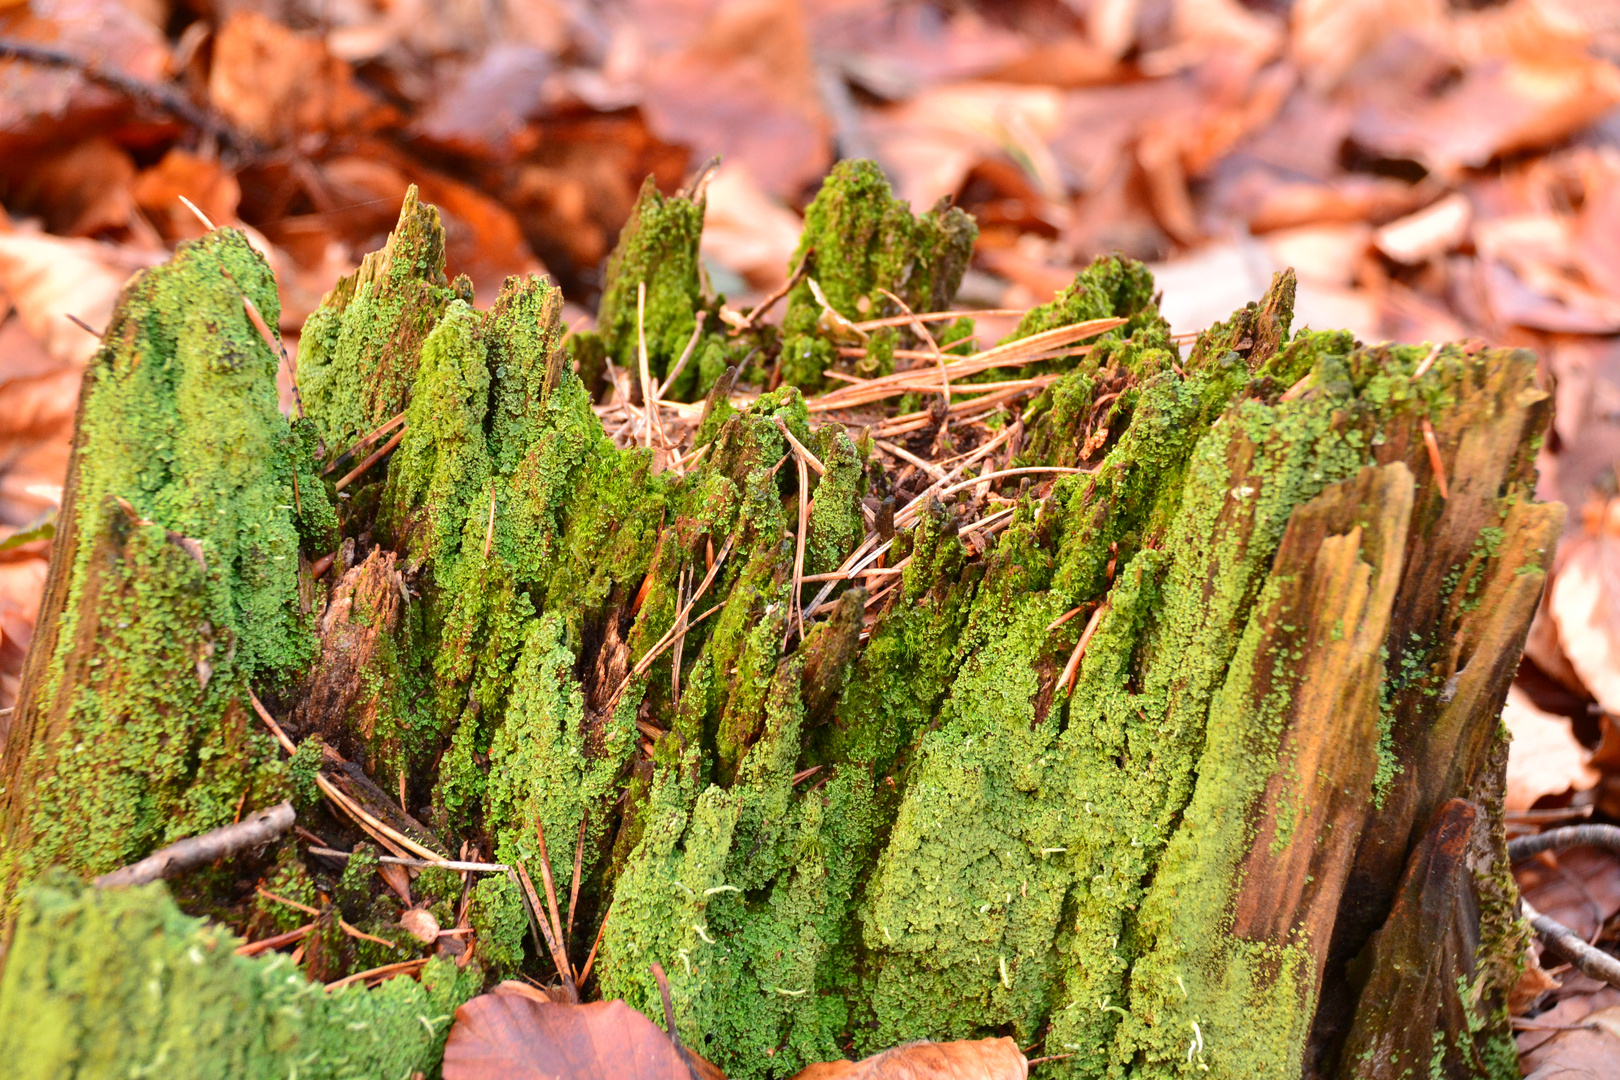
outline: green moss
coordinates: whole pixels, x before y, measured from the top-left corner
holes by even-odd
[[[494,976],[507,977],[515,974],[524,957],[524,938],[530,931],[520,887],[503,876],[485,875],[473,887],[470,920],[476,936],[478,957]]]
[[[436,1073],[455,1008],[475,994],[482,977],[475,966],[462,973],[445,961],[431,960],[418,981],[400,976],[371,991],[357,985],[330,992],[304,978],[280,952],[249,959],[232,953],[239,940],[220,928],[180,914],[161,883],[128,890],[95,891],[70,883],[33,889],[24,903],[0,987],[0,1049],[20,1077],[126,1077],[131,1075],[350,1078]]]
[[[597,326],[607,356],[632,372],[638,371],[638,287],[645,285],[644,328],[651,371],[655,377],[664,377],[680,355],[695,327],[695,316],[701,304],[698,253],[706,202],[679,194],[667,198],[660,193],[651,175],[647,177],[605,269],[605,287],[598,311]]]
[[[831,307],[847,320],[856,321],[899,312],[880,290],[894,292],[915,312],[946,310],[961,282],[978,229],[969,215],[944,203],[915,218],[905,202],[895,197],[880,169],[872,161],[854,160],[837,164],[806,211],[805,226],[793,263],[804,258],[807,277],[815,279]],[[809,389],[823,386],[822,370],[836,365],[832,342],[817,333],[823,310],[807,282],[801,282],[789,293],[782,328],[782,378],[788,383]],[[882,335],[868,368],[892,365],[893,337]]]
[[[383,250],[367,255],[356,272],[340,280],[305,324],[299,345],[298,383],[302,401],[331,456],[349,447],[357,437],[404,410],[411,396],[422,345],[449,304],[460,295],[446,281],[444,235],[437,208],[419,203],[414,185],[408,191],[396,226]],[[470,290],[460,299],[471,303]]]
[[[280,800],[286,787],[276,749],[250,722],[242,700],[246,682],[284,686],[312,660],[315,642],[299,594],[300,525],[317,537],[325,531],[320,509],[324,497],[276,404],[275,371],[279,358],[243,312],[244,292],[273,325],[279,311],[270,269],[239,232],[227,228],[181,246],[169,264],[140,274],[127,287],[87,378],[69,484],[71,529],[61,550],[69,565],[58,607],[46,611],[41,646],[51,650],[46,669],[21,707],[29,717],[33,748],[4,791],[4,881],[9,905],[16,883],[59,861],[86,875],[105,872],[171,840],[230,822],[245,791],[249,808]],[[303,516],[292,487],[295,470],[304,476]]]

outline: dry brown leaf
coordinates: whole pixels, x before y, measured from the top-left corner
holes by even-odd
[[[1529,810],[1541,797],[1588,790],[1598,782],[1599,774],[1590,764],[1591,754],[1575,738],[1568,718],[1551,714],[1537,708],[1521,689],[1512,687],[1501,716],[1511,735],[1506,784],[1505,808],[1510,811]]]
[[[427,143],[448,151],[504,161],[534,147],[535,137],[527,135],[525,123],[541,103],[547,80],[554,69],[550,55],[531,46],[505,43],[495,45],[442,92],[433,97],[414,128]]]
[[[1353,133],[1357,142],[1387,157],[1412,159],[1445,176],[1455,175],[1463,168],[1484,166],[1495,157],[1510,152],[1552,145],[1570,136],[1620,102],[1620,70],[1595,56],[1566,56],[1541,59],[1514,58],[1485,61],[1466,68],[1457,83],[1433,99],[1389,101],[1374,106],[1358,117]]]
[[[1583,1017],[1574,1030],[1561,1031],[1521,1058],[1521,1069],[1528,1080],[1620,1080],[1620,1006],[1612,1006]]]
[[[70,313],[100,331],[106,327],[120,289],[133,271],[160,263],[167,254],[83,239],[68,239],[36,233],[20,231],[0,234],[0,287],[9,295],[18,317],[51,357],[60,363],[85,364],[98,346],[97,339],[65,318]]]
[[[685,1060],[666,1034],[639,1012],[619,1000],[578,1005],[555,1004],[538,992],[504,983],[488,994],[474,998],[458,1009],[444,1050],[443,1080],[596,1080],[610,1077],[625,1080],[693,1080]],[[707,1066],[713,1076],[720,1077],[719,1071]]]
[[[1028,1062],[1012,1038],[1004,1038],[942,1043],[919,1042],[904,1045],[856,1062],[843,1061],[815,1064],[800,1071],[792,1080],[1027,1080]]]
[[[763,189],[778,198],[792,198],[822,175],[831,162],[830,125],[821,104],[802,5],[792,0],[726,0],[714,6],[698,35],[683,48],[647,61],[642,107],[653,131],[664,140],[689,146],[700,161],[718,153],[723,159],[746,163]]]
[[[347,63],[331,55],[318,37],[298,33],[250,9],[236,9],[217,32],[209,86],[210,98],[223,115],[245,132],[269,143],[282,143],[303,135],[361,130],[382,122],[390,112],[358,87]]]
[[[1045,199],[1061,199],[1065,185],[1050,143],[1065,122],[1063,96],[1053,88],[983,82],[950,84],[933,89],[903,103],[869,111],[863,118],[862,131],[895,184],[896,191],[920,212],[943,196],[955,194],[974,165],[980,160],[1006,156],[1022,164],[1033,186]]]
[[[134,199],[169,244],[199,237],[207,231],[198,217],[180,201],[181,197],[188,199],[214,223],[221,226],[235,223],[242,191],[234,175],[224,169],[216,158],[201,156],[176,146],[169,150],[158,164],[141,172],[134,182]]]
[[[1614,534],[1620,531],[1620,499],[1601,504],[1596,523],[1600,531],[1571,543],[1561,557],[1550,591],[1549,609],[1557,625],[1558,637],[1571,666],[1605,711],[1620,714],[1620,603],[1620,543]]]
[[[1454,192],[1423,209],[1382,226],[1374,235],[1374,241],[1381,252],[1398,262],[1416,264],[1451,250],[1467,238],[1472,217],[1471,205],[1465,195]]]
[[[1432,30],[1440,25],[1446,6],[1443,0],[1300,0],[1291,7],[1291,54],[1308,84],[1319,93],[1333,89],[1352,67],[1392,33],[1404,29]]]
[[[401,914],[399,924],[422,943],[432,943],[437,940],[441,929],[437,920],[430,911],[424,908],[411,908]]]
[[[784,283],[803,226],[798,216],[761,190],[745,163],[723,163],[712,175],[708,186],[701,249],[704,259],[737,274],[753,289],[763,293]]]
[[[371,229],[373,238],[385,233],[394,221],[409,184],[417,183],[422,201],[438,206],[446,231],[447,273],[452,277],[465,272],[473,280],[480,305],[492,305],[506,276],[542,272],[513,214],[493,198],[470,186],[379,148],[379,153],[339,157],[325,164],[322,173],[332,198],[347,210],[324,215],[318,219],[355,237],[352,246],[364,250],[377,245],[364,238]]]
[[[163,32],[116,0],[36,0],[0,8],[0,35],[91,58],[107,68],[150,82],[162,82],[170,65],[170,52]],[[132,105],[123,95],[93,82],[74,70],[0,59],[0,162],[46,146],[62,147],[64,131],[79,139],[114,126],[131,115]]]
[[[7,208],[16,214],[39,217],[48,231],[59,235],[86,236],[129,225],[134,202],[130,191],[136,168],[129,154],[107,137],[96,136],[77,143],[63,151],[39,157],[23,157],[7,195]]]

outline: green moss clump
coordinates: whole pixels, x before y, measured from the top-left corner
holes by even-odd
[[[408,977],[392,978],[373,991],[354,985],[331,992],[308,980],[278,952],[251,959],[233,955],[239,941],[220,927],[180,914],[161,883],[128,890],[90,891],[72,882],[33,888],[23,905],[0,985],[0,1051],[22,1077],[163,1075],[180,1077],[327,1078],[403,1077],[419,1072],[435,1077],[454,1011],[477,992],[482,976],[475,965],[462,972],[446,961],[430,960],[418,982]]]
[[[598,311],[597,330],[612,361],[634,372],[638,366],[638,287],[645,284],[644,328],[652,374],[662,378],[680,355],[695,326],[695,315],[700,306],[699,245],[706,205],[701,197],[694,199],[682,194],[666,197],[659,192],[652,176],[647,177],[606,267],[606,287]]]
[[[368,255],[354,273],[340,280],[306,322],[300,341],[298,384],[304,405],[331,457],[348,448],[358,437],[405,409],[410,397],[422,345],[451,301],[459,298],[470,303],[473,296],[459,294],[446,280],[444,236],[437,208],[419,202],[414,184],[407,192],[396,227],[382,250]]]
[[[793,261],[805,260],[806,276],[815,279],[832,308],[851,322],[899,312],[880,290],[894,292],[916,313],[945,310],[957,291],[970,258],[978,228],[969,214],[943,203],[915,218],[905,202],[893,196],[888,182],[876,164],[868,160],[843,161],[834,168],[806,212],[805,228]],[[834,365],[836,354],[828,337],[817,332],[823,310],[806,280],[789,292],[782,328],[782,379],[807,390],[824,385],[823,370]],[[878,367],[886,348],[892,358],[893,339],[885,334],[879,345]]]
[[[19,708],[20,751],[9,756],[0,809],[6,831],[0,878],[7,908],[17,885],[55,862],[87,875],[109,871],[169,841],[231,822],[245,791],[249,808],[280,800],[286,791],[278,753],[243,707],[245,684],[285,685],[311,661],[315,643],[299,591],[300,534],[325,536],[324,489],[314,481],[300,440],[277,410],[275,372],[279,357],[244,313],[244,295],[274,324],[279,307],[270,268],[239,232],[224,228],[180,247],[171,263],[133,278],[87,375],[56,556],[67,576],[41,618],[41,668]]]

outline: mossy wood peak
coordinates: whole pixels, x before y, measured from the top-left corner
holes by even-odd
[[[451,1014],[483,985],[518,973],[555,978],[513,881],[430,868],[408,882],[363,842],[343,867],[288,838],[229,864],[126,892],[82,884],[165,844],[291,797],[303,824],[347,848],[365,836],[323,809],[317,788],[337,790],[415,846],[538,870],[542,826],[575,967],[601,937],[588,997],[619,998],[661,1022],[651,961],[667,971],[682,1040],[736,1077],[761,1080],[912,1040],[1011,1035],[1043,1056],[1042,1077],[1516,1077],[1506,1006],[1528,941],[1503,843],[1504,703],[1564,510],[1534,501],[1534,458],[1551,409],[1529,353],[1458,346],[1364,346],[1346,333],[1292,328],[1293,276],[1178,350],[1142,265],[1103,257],[1018,325],[1014,338],[1113,315],[1123,326],[1019,371],[1053,376],[1032,398],[944,438],[1014,431],[980,469],[1085,468],[1008,478],[921,505],[883,558],[904,573],[879,597],[850,579],[797,622],[824,584],[869,537],[867,515],[895,484],[860,433],[805,403],[835,372],[859,379],[894,371],[894,350],[925,347],[911,325],[877,329],[851,350],[849,322],[949,307],[973,247],[974,222],[945,205],[915,217],[870,162],[843,162],[810,206],[782,325],[729,326],[700,266],[702,189],[663,196],[649,182],[611,260],[597,328],[563,338],[560,294],[545,278],[511,279],[487,311],[446,274],[438,213],[409,195],[390,241],[328,295],[301,335],[297,379],[307,417],[277,412],[277,353],[244,312],[244,295],[276,326],[275,281],[241,233],[219,228],[131,280],[85,381],[50,575],[0,776],[0,891],[8,949],[0,982],[0,1055],[26,1076],[435,1074]],[[605,433],[592,401],[638,362],[643,337],[651,373],[681,402],[708,397],[685,474]],[[419,976],[324,993],[318,983],[434,951],[404,933],[388,880],[449,925],[466,913],[473,955],[433,957]],[[339,494],[332,482],[355,440],[403,412],[398,450]],[[263,938],[309,924],[299,955],[237,956],[233,932]],[[1004,527],[964,535],[961,499],[1009,507]],[[252,714],[251,689],[298,744],[287,758]],[[963,354],[973,329],[967,317],[934,329],[938,349]],[[940,450],[939,413],[911,447]],[[790,434],[823,468],[795,469]]]

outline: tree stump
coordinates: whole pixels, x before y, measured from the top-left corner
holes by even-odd
[[[1051,375],[1034,399],[977,426],[923,411],[908,445],[952,470],[953,439],[993,451],[924,491],[874,464],[873,442],[803,395],[835,373],[879,378],[925,348],[961,351],[966,324],[925,340],[904,317],[852,347],[852,321],[944,305],[959,281],[973,225],[954,210],[913,218],[866,164],[841,164],[811,208],[784,332],[736,318],[700,288],[696,257],[702,193],[647,190],[611,264],[612,319],[562,341],[559,294],[545,279],[510,280],[487,313],[446,280],[436,214],[409,198],[397,234],[310,319],[298,376],[309,418],[288,424],[274,411],[275,350],[254,331],[242,298],[274,315],[270,275],[236,232],[219,229],[131,284],[87,379],[52,577],[4,763],[5,911],[15,935],[0,988],[0,1031],[47,1001],[85,1047],[116,1028],[117,996],[82,999],[48,973],[85,924],[134,903],[100,946],[136,964],[151,935],[188,935],[156,885],[140,903],[66,885],[288,796],[314,832],[362,841],[357,821],[394,854],[462,852],[539,871],[543,841],[569,926],[559,947],[578,968],[599,937],[594,995],[662,1016],[650,962],[667,972],[682,1040],[735,1077],[766,1078],[913,1040],[1012,1035],[1061,1077],[1517,1075],[1505,1008],[1528,938],[1506,857],[1501,808],[1507,736],[1498,719],[1564,512],[1534,501],[1534,455],[1551,410],[1528,353],[1467,347],[1365,346],[1343,333],[1292,330],[1293,275],[1179,353],[1141,265],[1103,258],[1021,323],[1015,339],[1106,318],[1106,334],[1045,351],[1030,369]],[[357,971],[372,945],[334,929],[339,921],[377,939],[396,914],[374,856],[356,853],[345,869],[292,840],[175,887],[186,909],[259,934],[288,914],[253,893],[254,882],[327,901],[302,965],[316,979]],[[435,869],[389,886],[471,920],[474,955],[450,993],[441,957],[427,991],[452,1004],[482,977],[552,973],[517,885],[498,874],[467,885]],[[614,444],[592,406],[610,388],[634,403],[658,386],[693,403],[695,457]],[[371,454],[402,409],[398,447],[338,493],[333,481]],[[291,759],[251,720],[250,686],[285,728]],[[232,987],[282,956],[218,974]],[[412,1059],[431,1072],[441,1042],[428,1039]],[[5,1035],[14,1061],[37,1036]],[[264,1046],[267,1070],[295,1052]]]

